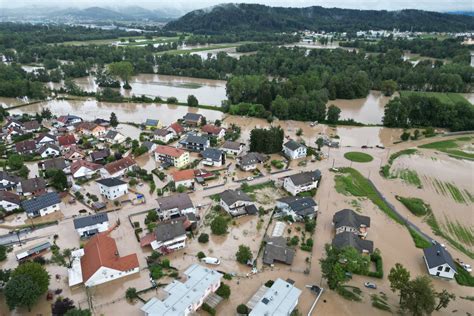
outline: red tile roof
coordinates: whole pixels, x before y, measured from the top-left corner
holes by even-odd
[[[174,130],[177,134],[180,134],[184,132],[184,128],[178,123],[177,122],[173,123],[168,127]]]
[[[68,146],[72,145],[76,143],[76,139],[74,135],[70,134],[66,135],[60,136],[58,138],[59,145],[62,146]]]
[[[165,155],[178,158],[179,157],[186,152],[184,150],[169,146],[160,145],[156,147],[155,152],[159,154]]]
[[[136,254],[132,254],[122,257],[119,256],[117,246],[115,240],[106,233],[103,233],[93,236],[88,243],[84,247],[84,256],[81,257],[81,264],[83,280],[85,282],[91,278],[97,270],[98,270],[102,267],[106,267],[114,270],[125,271],[139,267],[138,258]]]
[[[172,175],[174,181],[177,182],[181,181],[194,179],[195,175],[195,174],[194,170],[190,169],[185,169],[187,170],[182,170],[174,172]]]
[[[214,135],[218,135],[224,128],[216,126],[211,124],[207,124],[202,127],[202,131],[206,133]]]
[[[104,167],[109,174],[112,175],[120,171],[130,167],[136,164],[136,163],[132,158],[128,157],[125,157],[121,159],[107,164]]]
[[[77,160],[73,162],[70,167],[71,172],[73,175],[83,166],[93,171],[97,170],[103,167],[102,166],[102,165],[94,163],[84,160]]]

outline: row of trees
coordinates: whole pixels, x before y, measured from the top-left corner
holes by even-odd
[[[269,129],[252,129],[250,136],[250,151],[255,152],[267,154],[277,153],[282,151],[282,148],[284,136],[284,130],[280,127],[272,127]]]

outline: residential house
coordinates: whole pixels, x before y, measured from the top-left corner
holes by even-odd
[[[264,293],[259,295],[259,297],[250,299],[250,302],[257,302],[252,304],[247,304],[247,306],[252,309],[248,316],[253,316],[272,315],[277,316],[290,315],[298,304],[300,294],[301,295],[302,291],[294,286],[294,282],[290,280],[285,281],[279,278],[277,278],[270,288],[264,289]],[[260,293],[260,289],[259,291],[256,293]]]
[[[207,137],[199,136],[192,134],[188,134],[185,138],[179,141],[179,144],[184,148],[190,151],[198,152],[202,152],[203,151],[210,146],[210,142],[208,138]]]
[[[141,246],[144,247],[150,245],[154,251],[159,251],[164,254],[167,254],[173,251],[181,249],[186,246],[186,232],[185,227],[186,218],[182,217],[178,218],[158,223],[157,226],[153,232],[143,237],[140,241]]]
[[[80,122],[82,123],[78,123],[75,127],[76,132],[82,135],[98,137],[104,136],[107,132],[107,128],[105,126],[101,125],[91,122]]]
[[[172,123],[167,129],[169,131],[173,133],[173,138],[177,138],[181,136],[184,132],[184,129],[179,123],[175,122],[176,123]]]
[[[154,152],[154,151],[157,147],[158,145],[155,143],[151,141],[146,141],[142,142],[141,146],[142,146],[146,147],[148,152]]]
[[[367,235],[367,230],[370,226],[370,217],[357,214],[357,213],[350,209],[344,209],[335,213],[333,217],[333,224],[335,228],[337,234],[348,232],[364,237]]]
[[[144,126],[145,126],[145,129],[158,129],[162,128],[162,124],[160,120],[156,119],[146,119]]]
[[[116,178],[108,178],[104,179],[101,179],[96,181],[98,184],[100,192],[100,194],[104,196],[108,199],[110,200],[114,200],[124,195],[128,194],[128,183]]]
[[[167,143],[171,141],[174,137],[174,133],[168,129],[164,128],[159,128],[161,129],[156,129],[153,133],[153,139],[157,141],[159,141],[163,143]]]
[[[7,212],[10,212],[20,208],[20,197],[16,194],[11,192],[5,191],[0,191],[0,209],[2,209]]]
[[[15,148],[17,153],[23,155],[30,154],[34,154],[36,151],[36,144],[34,140],[23,140],[25,141],[21,141],[15,144]]]
[[[245,147],[245,145],[246,144],[237,142],[231,141],[225,141],[223,145],[219,148],[228,155],[238,156],[239,155],[242,153]]]
[[[209,136],[215,137],[218,139],[223,139],[226,133],[226,129],[222,127],[217,126],[210,124],[205,124],[201,129],[203,133]]]
[[[192,202],[188,194],[184,193],[180,193],[169,196],[163,197],[157,199],[158,204],[157,211],[158,214],[162,220],[167,220],[178,217],[185,216],[189,213],[195,213],[196,211]]]
[[[52,169],[56,169],[61,170],[66,173],[70,173],[70,170],[64,158],[63,158],[57,157],[59,158],[54,158],[40,162],[38,164],[39,169],[46,171]]]
[[[361,253],[366,254],[371,254],[373,251],[373,241],[368,240],[360,238],[359,236],[351,232],[346,231],[335,235],[332,242],[332,246],[341,249],[347,247],[353,247]]]
[[[23,127],[23,123],[16,119],[15,119],[9,118],[11,119],[8,119],[6,124],[2,127],[5,129],[11,129],[15,128],[22,129]]]
[[[94,163],[84,160],[77,160],[72,163],[70,167],[70,171],[74,179],[83,178],[90,178],[97,174],[103,167],[102,165]]]
[[[74,115],[68,115],[65,115],[58,117],[56,121],[57,125],[62,126],[66,126],[73,125],[79,123],[83,121],[82,118],[79,117]]]
[[[188,112],[183,117],[183,122],[186,126],[191,127],[196,127],[202,125],[203,119],[204,121],[204,116],[200,114],[196,113],[192,113]]]
[[[456,266],[451,256],[447,250],[439,243],[436,243],[430,247],[423,249],[424,256],[423,257],[429,274],[433,276],[450,279],[453,279],[456,273]]]
[[[133,171],[136,166],[136,163],[132,158],[128,157],[124,157],[124,158],[114,161],[105,165],[103,169],[101,169],[101,174],[102,178],[112,178],[121,177],[129,171]]]
[[[90,157],[92,162],[97,163],[105,161],[110,155],[111,154],[109,149],[108,148],[104,148],[106,149],[97,150],[90,153]]]
[[[202,162],[204,165],[216,167],[220,167],[225,164],[225,154],[220,150],[215,148],[211,148],[209,147],[202,151],[201,154],[203,158]]]
[[[220,200],[220,206],[228,213],[233,216],[239,216],[248,214],[247,208],[252,211],[254,209],[249,207],[253,204],[251,197],[241,190],[237,189],[235,190],[226,190],[219,194]]]
[[[287,241],[285,237],[271,237],[266,239],[265,247],[263,254],[263,263],[265,264],[272,265],[276,262],[284,263],[288,265],[292,264],[295,254],[295,250],[287,245]]]
[[[164,164],[178,168],[182,168],[189,164],[190,158],[189,152],[173,147],[160,145],[156,147],[154,152],[155,160],[160,161]]]
[[[20,178],[9,173],[5,171],[0,171],[0,191],[8,191],[13,189],[16,188],[20,181]]]
[[[6,136],[2,137],[4,138],[8,141],[11,142],[13,141],[15,137],[23,135],[27,134],[26,133],[23,129],[17,127],[14,127],[7,129],[5,133],[6,133]]]
[[[75,145],[71,146],[70,145],[69,150],[67,150],[64,154],[64,158],[69,161],[73,161],[80,160],[84,159],[86,156],[86,154],[79,148]]]
[[[55,135],[48,133],[43,133],[39,135],[35,139],[37,146],[40,146],[48,144],[56,144],[57,139],[56,135]]]
[[[73,252],[72,256],[73,258],[72,267],[68,270],[69,280],[69,287],[83,283],[87,287],[91,287],[131,275],[139,272],[139,264],[137,254],[132,254],[122,257],[119,254],[117,246],[115,241],[112,237],[108,236],[108,232],[103,232],[95,235],[84,245],[83,249]]]
[[[291,196],[278,199],[276,205],[279,214],[283,216],[291,216],[294,221],[304,221],[306,218],[313,219],[316,217],[318,210],[318,206],[314,199],[310,197],[305,197]]]
[[[81,238],[88,238],[95,235],[99,233],[106,232],[109,228],[109,222],[107,212],[97,213],[92,215],[76,217],[73,221],[75,229]]]
[[[46,241],[47,242],[43,242],[35,244],[24,249],[22,249],[15,253],[16,258],[20,263],[25,261],[34,259],[36,257],[44,255],[51,247],[52,246],[50,242]]]
[[[163,316],[186,315],[194,314],[202,305],[208,296],[216,291],[220,287],[223,274],[216,271],[197,264],[192,264],[184,273],[187,279],[184,283],[174,280],[163,289],[167,294],[166,298],[162,300],[154,297],[149,300],[145,305],[140,308],[144,313],[145,316],[155,316],[159,315]]]
[[[21,206],[25,211],[28,217],[32,217],[44,216],[60,210],[60,206],[59,205],[61,202],[59,195],[55,192],[49,192],[42,195],[36,196],[28,200],[21,202]]]
[[[41,129],[41,125],[35,120],[31,120],[33,121],[29,121],[23,122],[23,124],[22,129],[27,133],[32,133],[40,130]]]
[[[321,177],[321,173],[318,169],[314,171],[303,172],[296,174],[292,175],[284,178],[283,183],[283,188],[293,196],[297,195],[299,193],[310,191],[316,189],[319,185]]]
[[[105,141],[111,144],[119,144],[123,143],[126,139],[126,137],[120,133],[116,131],[112,130],[110,130],[105,134],[104,139]]]
[[[175,183],[175,187],[178,188],[178,187],[182,186],[186,188],[194,188],[195,177],[195,173],[194,170],[190,169],[186,169],[184,170],[180,170],[173,173],[172,174],[173,180]]]
[[[46,191],[46,181],[41,177],[36,177],[34,178],[21,180],[19,184],[17,189],[17,193],[24,196],[35,195],[41,195],[45,193]]]
[[[63,151],[67,151],[70,147],[76,145],[76,139],[74,135],[72,134],[68,134],[57,137],[59,145]]]
[[[59,147],[53,143],[47,143],[43,145],[37,150],[37,152],[42,158],[55,157],[59,156],[61,155],[61,151]]]
[[[283,147],[283,153],[290,159],[296,159],[305,158],[307,155],[307,147],[304,145],[293,140],[290,140],[284,144]]]
[[[252,152],[250,152],[245,155],[237,158],[237,163],[241,170],[245,171],[249,171],[256,170],[259,164],[263,164],[268,158],[266,155],[258,153]]]

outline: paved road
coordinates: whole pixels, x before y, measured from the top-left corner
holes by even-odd
[[[32,231],[29,229],[24,229],[20,231],[19,232],[17,236],[17,234],[13,232],[8,234],[2,235],[0,237],[0,245],[11,245],[19,243],[19,238],[21,239],[25,239],[25,237]]]

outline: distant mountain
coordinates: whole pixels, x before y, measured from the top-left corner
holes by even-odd
[[[454,14],[463,15],[470,16],[474,16],[474,11],[449,11],[445,13]]]
[[[339,31],[350,31],[374,29],[393,29],[421,31],[459,31],[474,30],[474,18],[469,16],[416,10],[386,11],[344,9],[334,8],[325,8],[318,6],[302,8],[271,7],[256,4],[225,4],[190,12],[177,20],[169,22],[165,28],[169,30],[202,33],[214,33],[252,31],[291,31],[307,29],[314,30]]]

